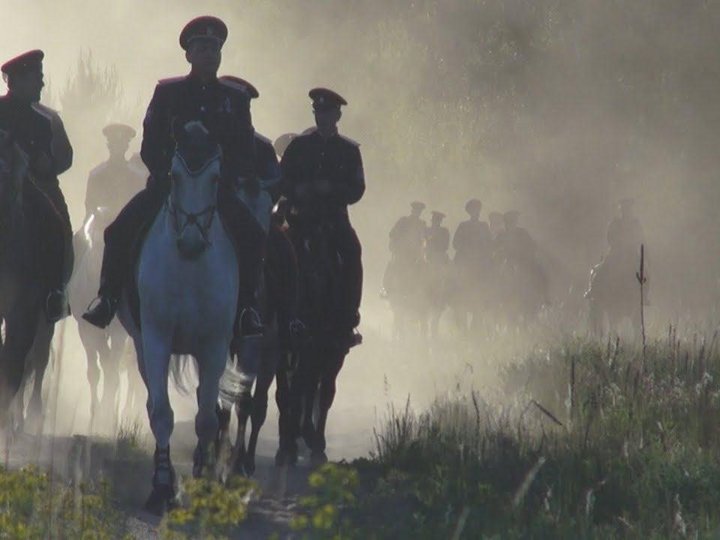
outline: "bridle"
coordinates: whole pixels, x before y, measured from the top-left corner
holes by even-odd
[[[166,202],[167,209],[172,219],[173,227],[178,236],[182,235],[187,228],[194,226],[200,233],[206,246],[210,247],[212,243],[209,237],[209,233],[213,223],[217,210],[217,204],[212,204],[197,212],[188,212],[180,205],[174,201],[171,193]],[[196,171],[192,171],[184,159],[180,154],[176,154],[187,171],[194,175],[198,175],[202,173],[215,161],[221,157],[219,153],[206,162],[201,168]]]

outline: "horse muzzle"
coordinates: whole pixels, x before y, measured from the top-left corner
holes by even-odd
[[[192,260],[199,258],[207,249],[209,247],[209,243],[199,235],[185,233],[178,237],[176,243],[179,253],[183,259]]]

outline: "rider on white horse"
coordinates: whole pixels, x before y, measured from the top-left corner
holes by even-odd
[[[134,197],[105,232],[105,249],[98,301],[83,317],[98,327],[107,326],[115,314],[124,284],[133,267],[134,251],[143,232],[165,203],[169,192],[171,163],[176,144],[175,133],[190,121],[200,121],[223,151],[218,212],[239,254],[240,288],[238,303],[238,332],[243,335],[262,334],[262,325],[254,305],[265,235],[246,207],[236,197],[234,187],[240,179],[256,176],[254,153],[254,131],[252,126],[247,93],[217,78],[222,46],[227,36],[227,27],[219,18],[204,16],[190,21],[181,32],[179,41],[192,68],[189,76],[159,81],[145,117],[141,156],[151,175],[147,188]]]

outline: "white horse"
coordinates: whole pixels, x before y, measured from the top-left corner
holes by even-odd
[[[195,421],[198,443],[194,455],[193,475],[200,476],[209,459],[218,428],[216,412],[220,379],[226,366],[236,313],[239,286],[238,263],[234,246],[217,215],[217,199],[221,160],[221,151],[218,145],[209,142],[205,128],[198,121],[187,123],[172,162],[171,173],[171,189],[168,199],[150,227],[142,246],[136,274],[141,329],[137,328],[125,304],[120,313],[122,322],[135,343],[142,376],[148,391],[147,408],[151,429],[156,441],[153,489],[145,508],[160,515],[175,499],[174,472],[170,459],[169,444],[175,418],[168,396],[168,379],[171,354],[192,355],[197,361],[199,377],[197,394],[198,410]]]
[[[118,427],[119,414],[118,414],[120,382],[120,376],[123,370],[127,371],[128,384],[124,415],[127,416],[134,408],[140,381],[135,366],[124,362],[129,335],[116,319],[103,332],[87,323],[80,315],[83,311],[75,310],[73,314],[78,324],[78,330],[87,358],[87,374],[91,395],[89,432],[93,433],[98,425],[106,426],[113,435]],[[72,306],[87,306],[95,296],[95,284],[99,279],[104,245],[103,232],[113,217],[107,208],[100,207],[96,209],[80,230],[76,232],[73,242],[76,256],[76,262],[71,280],[68,285],[68,294]],[[103,379],[102,400],[100,396],[100,377],[102,373]]]

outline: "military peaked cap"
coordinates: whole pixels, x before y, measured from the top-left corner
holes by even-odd
[[[315,88],[309,91],[309,96],[313,102],[313,108],[316,110],[329,110],[335,108],[339,108],[343,105],[347,105],[347,101],[341,96],[335,92],[326,88]]]
[[[230,75],[224,75],[219,78],[219,80],[223,81],[235,87],[237,87],[243,91],[252,99],[259,98],[259,91],[250,83],[242,78]]]
[[[0,69],[6,75],[10,76],[35,70],[41,67],[44,56],[43,50],[33,50],[24,53],[4,63]]]
[[[119,123],[111,123],[103,128],[102,132],[107,139],[118,139],[128,141],[135,137],[136,133],[135,129],[128,125]]]
[[[421,211],[425,209],[426,207],[425,203],[418,201],[414,201],[411,203],[411,207],[413,210],[417,210]]]
[[[441,220],[445,218],[446,216],[447,215],[440,211],[432,211],[431,213],[433,218],[437,218]]]
[[[180,46],[185,50],[187,50],[191,41],[197,38],[212,38],[218,40],[222,46],[228,36],[228,29],[224,22],[217,17],[209,16],[202,16],[194,19],[187,23],[181,32],[179,38]]]

